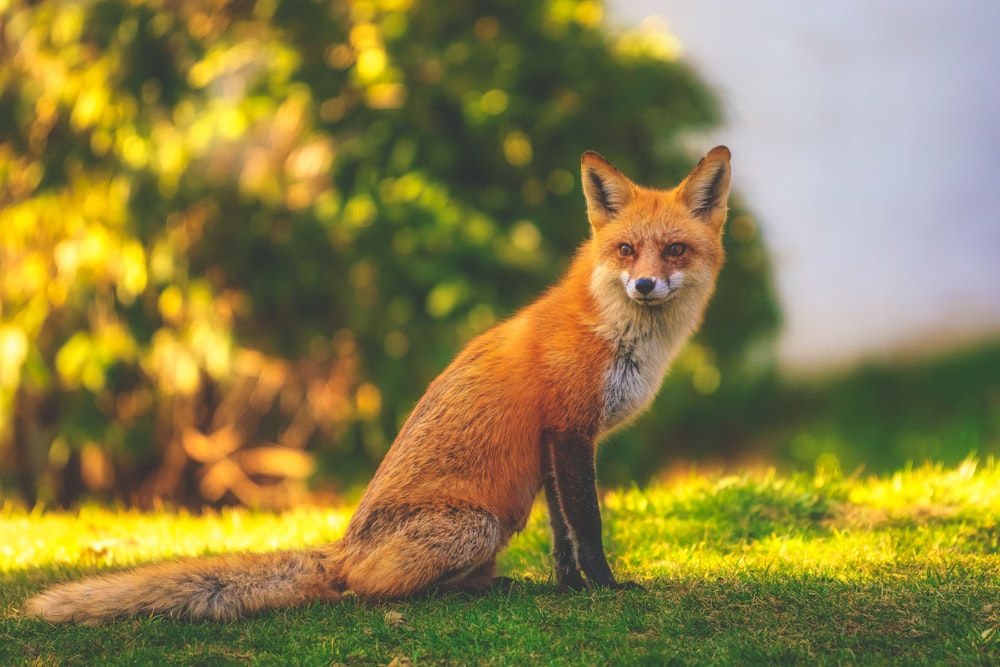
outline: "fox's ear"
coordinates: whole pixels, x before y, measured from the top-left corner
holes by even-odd
[[[715,228],[720,230],[725,221],[728,208],[728,197],[730,189],[731,171],[730,165],[731,153],[726,146],[717,146],[707,153],[689,175],[678,187],[679,196],[694,216],[704,220]]]
[[[633,182],[629,179],[604,158],[594,151],[587,151],[582,155],[581,162],[582,185],[587,204],[588,216],[592,227],[596,230],[614,219],[633,197],[636,187]]]

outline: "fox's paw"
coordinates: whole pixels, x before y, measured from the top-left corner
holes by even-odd
[[[588,588],[587,584],[579,570],[574,569],[558,577],[558,585],[560,592],[571,591],[577,591],[584,590]]]

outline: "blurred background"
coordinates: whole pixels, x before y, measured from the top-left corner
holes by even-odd
[[[737,145],[742,165],[741,192],[764,226],[784,318],[777,351],[784,369],[818,370],[912,347],[920,349],[982,339],[1000,332],[1000,226],[994,200],[1000,140],[1000,93],[989,63],[1000,62],[1000,4],[973,0],[943,4],[929,1],[851,0],[805,4],[794,0],[762,0],[749,5],[729,1],[623,0],[611,5],[610,18],[623,26],[648,21],[677,34],[683,55],[718,95],[725,122],[708,137]]]
[[[602,448],[599,472],[602,484],[642,483],[678,467],[765,464],[796,468],[830,465],[880,472],[928,459],[947,463],[1000,451],[1000,276],[989,251],[1000,246],[987,179],[995,173],[997,93],[981,83],[997,49],[987,42],[999,10],[974,1],[904,13],[887,2],[837,4],[837,9],[772,0],[753,13],[734,4],[565,0],[464,3],[429,0],[0,2],[0,499],[65,507],[89,498],[142,506],[283,505],[357,496],[425,386],[467,340],[525,303],[557,278],[588,229],[577,171],[580,153],[595,148],[644,185],[672,186],[714,142],[733,148],[735,196],[725,237],[729,258],[702,331],[681,355],[650,414]]]

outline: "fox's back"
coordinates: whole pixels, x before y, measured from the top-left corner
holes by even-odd
[[[367,490],[353,522],[363,521],[368,509],[418,496],[454,497],[475,502],[493,512],[514,532],[522,527],[544,475],[541,442],[547,430],[559,431],[571,428],[597,429],[603,408],[600,401],[604,373],[612,357],[609,345],[600,339],[592,327],[580,323],[579,312],[567,318],[565,310],[579,308],[579,304],[566,302],[566,294],[557,287],[511,318],[476,337],[431,384],[404,425]]]

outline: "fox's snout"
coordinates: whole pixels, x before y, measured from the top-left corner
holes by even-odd
[[[683,273],[677,272],[667,278],[651,276],[643,276],[633,279],[626,273],[622,277],[625,290],[628,297],[634,301],[647,306],[658,305],[672,296],[680,286],[683,278]]]

